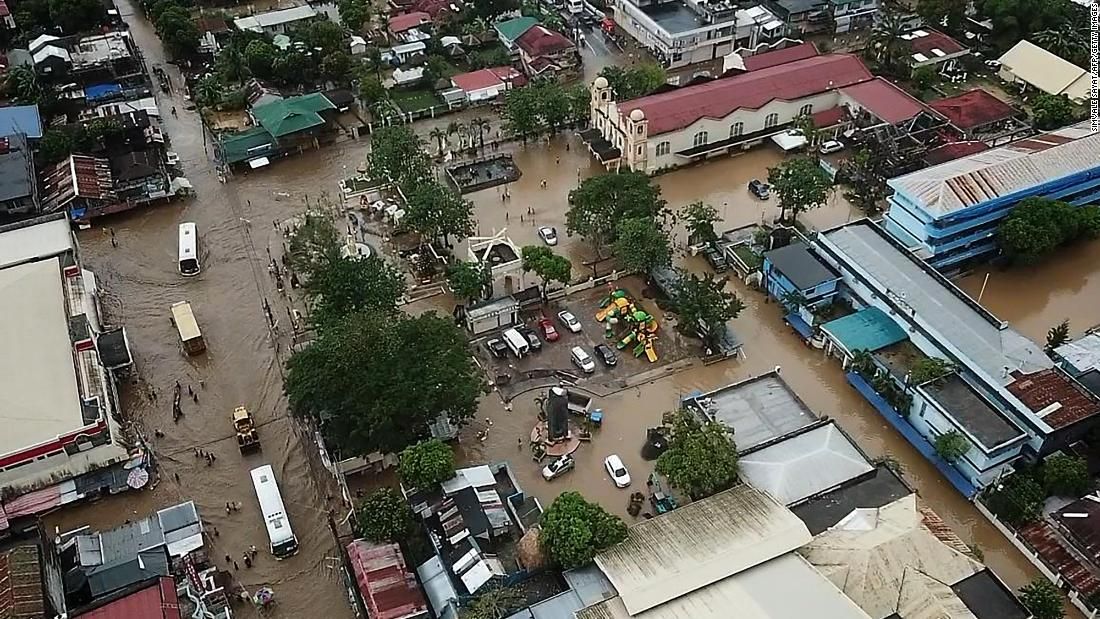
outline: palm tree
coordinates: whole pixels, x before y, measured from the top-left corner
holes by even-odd
[[[1082,34],[1067,26],[1054,29],[1048,29],[1037,32],[1031,37],[1034,42],[1048,51],[1069,61],[1080,64],[1087,54],[1088,45],[1087,40]]]
[[[477,129],[478,145],[482,152],[484,151],[484,132],[491,129],[491,124],[489,120],[481,117],[476,117],[471,122],[473,127]]]
[[[429,135],[430,139],[436,140],[437,144],[437,156],[442,158],[443,152],[443,144],[447,137],[447,135],[443,129],[437,127],[432,129]]]
[[[199,105],[210,107],[214,106],[221,102],[223,87],[221,82],[215,74],[209,74],[200,79],[196,86],[196,99]]]
[[[455,122],[448,124],[448,132],[453,128],[455,133],[459,136],[460,140],[460,147],[464,147],[466,136],[468,135],[468,131],[467,127],[464,123]]]
[[[873,50],[885,69],[890,72],[900,76],[906,64],[905,59],[908,49],[907,42],[900,37],[907,31],[906,25],[907,11],[901,0],[885,0],[881,5],[880,13],[881,18],[871,34],[869,49]]]

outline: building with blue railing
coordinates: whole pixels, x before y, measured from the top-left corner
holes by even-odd
[[[884,223],[884,229],[939,270],[955,270],[972,261],[987,259],[997,251],[996,234],[998,225],[1022,199],[1040,197],[1061,200],[1077,206],[1100,203],[1100,134],[1094,134],[1085,122],[917,171],[889,180],[888,185],[893,191]]]

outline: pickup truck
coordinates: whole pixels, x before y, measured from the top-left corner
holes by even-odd
[[[583,393],[567,389],[567,405],[570,413],[578,416],[587,417],[593,399]]]

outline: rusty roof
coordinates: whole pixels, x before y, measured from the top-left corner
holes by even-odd
[[[373,544],[360,539],[348,544],[347,548],[359,589],[368,608],[370,617],[377,619],[399,619],[422,616],[427,608],[424,596],[414,575],[408,571],[398,544]]]
[[[1036,521],[1021,527],[1018,531],[1022,539],[1043,559],[1044,563],[1064,578],[1078,591],[1086,597],[1100,591],[1100,582],[1080,560],[1064,547],[1057,532],[1046,521]]]
[[[46,616],[39,552],[38,548],[31,543],[0,552],[0,619],[38,619]]]
[[[891,188],[905,196],[907,203],[917,206],[934,217],[941,217],[1041,184],[1094,168],[1100,158],[1100,134],[1093,134],[1086,121],[1054,132],[1026,139],[891,179],[887,182]]]
[[[1005,387],[1050,426],[1055,429],[1066,427],[1100,412],[1100,400],[1058,368],[1051,368],[1028,374],[1023,374],[1016,370],[1011,374],[1017,379]]]
[[[1014,108],[983,89],[976,88],[957,95],[930,102],[929,106],[944,116],[956,127],[962,130],[968,130],[995,122],[1011,119],[1019,113]]]
[[[1085,552],[1087,557],[1100,558],[1100,496],[1092,494],[1071,503],[1055,513],[1054,517],[1056,521],[1069,535],[1080,549]]]

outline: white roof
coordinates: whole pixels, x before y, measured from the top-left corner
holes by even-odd
[[[53,220],[14,229],[0,233],[0,269],[32,260],[56,256],[74,249],[74,243],[70,226],[66,218],[62,217]]]
[[[803,556],[872,617],[885,617],[896,612],[907,618],[950,616],[926,612],[927,607],[958,607],[954,602],[940,603],[945,590],[934,583],[950,586],[983,570],[981,564],[942,542],[922,523],[922,517],[917,507],[915,493],[880,508],[872,509],[857,509],[831,529],[819,535],[798,552]],[[907,612],[900,612],[902,605],[908,606]]]
[[[487,465],[480,465],[456,470],[455,476],[441,484],[444,493],[448,495],[456,493],[465,488],[482,488],[495,486],[496,481],[492,471]]]
[[[625,608],[633,615],[683,596],[795,549],[811,539],[809,532],[800,519],[769,496],[747,485],[740,485],[733,488],[630,527],[625,541],[598,554],[594,560],[619,593]]]
[[[907,204],[913,204],[936,217],[941,217],[969,207],[1031,187],[1094,168],[1100,160],[1100,134],[1092,134],[1086,122],[957,159],[891,179],[887,183],[902,194]]]
[[[1062,94],[1067,88],[1087,71],[1026,40],[1019,42],[999,58],[1001,65],[1019,79],[1049,94]]]
[[[874,468],[842,433],[833,421],[811,430],[742,456],[738,462],[741,477],[757,488],[765,491],[785,505],[791,505],[819,493],[835,488],[842,483],[869,472]]]
[[[634,619],[781,619],[803,618],[824,619],[869,619],[868,615],[802,558],[793,553],[788,553],[694,592],[633,616]],[[632,615],[627,611],[621,598],[617,597],[577,612],[577,619],[630,619]]]
[[[400,84],[414,82],[423,78],[424,71],[424,67],[415,67],[407,70],[403,70],[399,68],[394,70],[392,77],[395,83]]]
[[[28,50],[32,53],[48,43],[60,40],[60,37],[47,34],[42,34],[34,39],[28,46]]]
[[[6,454],[55,439],[58,435],[78,429],[84,425],[62,283],[61,263],[57,257],[0,269],[0,317],[0,340],[4,343],[0,361],[0,420],[5,426],[0,443],[0,454]]]
[[[1053,351],[1079,372],[1083,372],[1093,368],[1100,368],[1100,332],[1088,334],[1078,339],[1058,347]]]
[[[307,5],[262,13],[251,16],[236,19],[234,23],[238,29],[256,31],[272,27],[312,18],[318,13],[311,7]]]
[[[390,51],[391,51],[395,54],[402,54],[413,53],[425,50],[427,45],[421,41],[415,42],[393,46]]]
[[[774,143],[786,152],[805,146],[807,143],[807,138],[795,131],[785,131],[770,137]]]
[[[44,45],[32,54],[33,63],[38,64],[50,57],[57,57],[67,61],[71,61],[70,53],[66,49],[52,45]]]
[[[444,36],[440,38],[440,43],[444,48],[454,45],[461,45],[461,38],[454,36]]]

